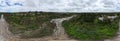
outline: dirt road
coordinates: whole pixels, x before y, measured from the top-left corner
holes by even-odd
[[[68,39],[67,35],[65,34],[64,29],[61,24],[63,24],[61,23],[65,20],[68,20],[72,18],[73,16],[65,18],[54,19],[50,21],[56,23],[56,30],[55,28],[53,36],[49,36],[41,38],[37,38],[27,39],[20,39],[19,36],[16,36],[11,33],[8,29],[9,28],[8,24],[4,18],[3,14],[0,19],[0,41],[47,41],[56,39],[59,40],[59,39],[62,40],[60,39],[64,40]]]
[[[61,40],[65,39],[68,39],[67,34],[65,32],[64,28],[62,26],[62,22],[66,20],[68,20],[74,17],[75,16],[72,16],[64,18],[53,19],[50,21],[56,23],[56,29],[54,31],[54,37],[57,39],[61,39],[59,40],[63,39]]]
[[[12,36],[13,36],[11,32],[8,31],[8,25],[4,18],[3,19],[3,15],[1,15],[0,22],[0,41],[6,41],[7,38],[12,38]]]
[[[17,37],[10,32],[9,33],[8,27],[9,27],[3,16],[4,15],[1,15],[0,22],[0,41],[43,41],[56,40],[54,39],[59,40],[63,40],[61,41],[68,40],[69,41],[69,39],[66,33],[65,32],[64,28],[62,27],[62,23],[63,21],[71,19],[73,17],[75,16],[72,16],[64,18],[52,19],[51,22],[56,23],[56,30],[55,28],[53,36],[50,36],[41,38],[27,39],[20,39],[17,35]],[[119,24],[119,29],[118,36],[112,39],[107,39],[103,41],[120,41],[120,21]],[[73,41],[75,41],[74,39]]]

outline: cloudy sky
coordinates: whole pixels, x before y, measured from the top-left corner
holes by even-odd
[[[19,12],[34,11],[38,11],[53,12],[120,12],[120,0],[0,0],[0,12]]]

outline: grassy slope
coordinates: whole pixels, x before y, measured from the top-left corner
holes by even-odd
[[[21,37],[28,38],[33,38],[47,36],[52,34],[53,32],[53,31],[55,24],[53,23],[48,22],[51,20],[51,19],[64,17],[69,16],[70,16],[70,14],[56,13],[46,13],[40,12],[42,13],[38,12],[39,13],[33,12],[29,12],[25,13],[16,13],[18,14],[14,13],[15,14],[11,13],[13,14],[9,13],[11,14],[5,14],[5,17],[7,21],[10,25],[10,28],[9,28],[11,32],[13,32],[15,34],[21,34]],[[87,13],[83,13],[81,14],[77,14],[78,16],[68,21],[64,21],[63,24],[64,27],[67,33],[71,38],[80,39],[86,40],[87,39],[99,39],[112,38],[114,35],[115,37],[115,35],[118,30],[118,19],[117,19],[114,21],[110,23],[105,21],[103,22],[102,22],[98,20],[97,21],[97,16],[102,15],[105,13],[94,15],[94,13],[90,13],[89,15],[89,13],[85,14]],[[107,15],[114,15],[113,13],[111,14],[104,14]],[[20,15],[23,14],[27,14],[27,16],[25,15]],[[71,13],[71,15],[73,14],[75,13]],[[42,26],[42,28],[38,28],[40,27]]]
[[[71,16],[67,14],[63,14],[49,13],[34,13],[30,12],[32,13],[16,13],[4,14],[7,21],[10,25],[8,26],[10,26],[9,30],[13,33],[17,35],[19,34],[22,38],[36,38],[46,36],[52,35],[53,34],[53,30],[55,26],[55,24],[50,22],[51,19],[59,18],[64,17]]]
[[[111,22],[111,21],[108,20],[110,19],[106,19],[103,21],[98,20],[98,16],[103,15],[118,15],[116,14],[78,14],[78,16],[73,18],[74,19],[68,20],[70,21],[65,21],[63,22],[63,26],[65,29],[68,35],[72,38],[84,40],[98,40],[111,38],[116,35],[116,31],[117,32],[119,27],[118,26],[118,18]]]

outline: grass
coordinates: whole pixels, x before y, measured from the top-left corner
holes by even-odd
[[[47,36],[49,36],[53,34],[53,31],[56,25],[55,24],[50,22],[51,19],[61,18],[70,16],[76,14],[74,15],[78,15],[77,16],[73,18],[68,21],[64,21],[62,24],[65,29],[65,31],[69,36],[71,38],[83,40],[100,40],[113,38],[116,34],[118,30],[119,26],[118,28],[118,22],[120,17],[120,14],[113,13],[109,14],[111,13],[107,14],[103,13],[76,13],[78,14],[74,13],[53,13],[47,12],[49,13],[45,12],[28,12],[24,13],[25,12],[21,13],[11,13],[7,14],[5,13],[4,12],[5,18],[9,24],[10,28],[9,29],[13,34],[20,35],[22,39],[23,38],[37,38]],[[119,17],[117,17],[114,21],[110,21],[110,19],[107,19],[106,17],[106,19],[102,21],[98,20],[98,17],[102,16],[100,15],[104,15],[106,16],[111,15],[109,16],[114,15],[118,15]]]
[[[63,14],[49,13],[43,13],[41,12],[42,13],[31,12],[27,13],[29,12],[25,13],[16,13],[4,14],[5,16],[5,18],[9,24],[10,28],[9,29],[13,34],[21,36],[21,38],[37,38],[47,36],[49,36],[53,34],[53,31],[55,27],[55,24],[50,22],[51,19],[59,18],[66,17],[70,16],[70,13],[69,15],[67,14]]]
[[[113,38],[116,34],[118,30],[119,27],[118,26],[119,17],[117,17],[114,21],[110,21],[110,19],[107,19],[107,18],[102,21],[98,19],[99,16],[104,15],[106,16],[111,15],[118,15],[116,14],[77,14],[77,16],[72,19],[71,19],[68,21],[64,21],[63,24],[62,24],[65,29],[66,33],[70,36],[69,37],[76,39],[83,40],[100,40]]]

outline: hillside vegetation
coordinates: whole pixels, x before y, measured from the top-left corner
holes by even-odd
[[[71,16],[67,14],[63,14],[51,13],[44,13],[40,12],[42,13],[29,12],[27,13],[14,13],[4,14],[5,16],[6,21],[9,23],[9,29],[13,34],[21,36],[21,38],[36,38],[46,36],[52,35],[53,33],[53,31],[56,25],[55,24],[50,22],[51,20],[52,19],[66,17]]]
[[[64,27],[65,31],[68,35],[71,38],[81,40],[99,40],[108,39],[112,38],[117,35],[116,33],[118,32],[119,28],[119,24],[120,14],[116,13],[58,13],[42,12],[27,12],[25,13],[9,13],[5,14],[7,13],[3,14],[5,15],[5,18],[9,24],[9,29],[13,34],[21,36],[21,38],[37,38],[47,36],[49,36],[53,34],[53,31],[56,25],[57,24],[53,23],[49,22],[53,19],[59,18],[63,18],[68,17],[73,15],[77,15],[78,16],[74,17],[71,19],[63,22],[62,25]],[[113,18],[108,18],[108,16],[117,16],[116,18],[112,19]],[[98,19],[101,17],[105,18],[102,20]]]
[[[112,37],[116,36],[116,32],[117,34],[119,28],[118,25],[119,27],[118,23],[119,19],[119,14],[98,14],[92,13],[94,14],[91,13],[89,14],[77,14],[77,16],[72,19],[71,19],[68,21],[64,21],[63,24],[62,24],[65,29],[66,33],[70,36],[69,37],[76,39],[85,40],[100,40],[114,38]],[[110,19],[106,17],[109,16],[118,16],[114,19]],[[102,15],[104,18],[104,20],[100,20],[97,18],[101,17]]]

